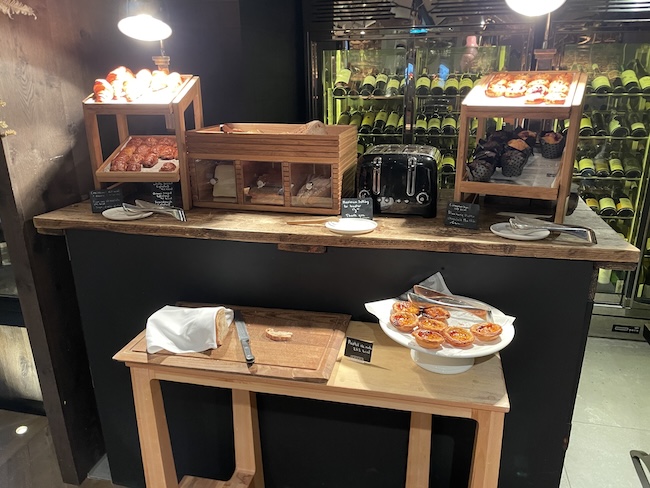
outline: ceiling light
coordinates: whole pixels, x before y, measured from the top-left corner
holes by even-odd
[[[126,5],[126,14],[118,23],[119,30],[124,34],[135,39],[145,41],[160,41],[166,39],[172,35],[172,28],[163,20],[164,16],[164,12],[162,6],[159,1],[153,0],[127,0]]]
[[[555,0],[535,1],[535,2],[528,0],[506,0],[506,4],[514,11],[522,15],[529,16],[538,16],[547,14],[554,11],[564,4],[566,0]]]

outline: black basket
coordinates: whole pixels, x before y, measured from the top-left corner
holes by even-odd
[[[562,140],[554,144],[546,142],[543,136],[540,140],[540,145],[541,153],[544,158],[551,159],[555,159],[561,157],[566,143],[566,138],[563,136]]]

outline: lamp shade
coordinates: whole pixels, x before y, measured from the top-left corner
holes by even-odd
[[[547,14],[554,11],[564,4],[566,0],[545,0],[541,1],[521,0],[506,0],[506,4],[514,11],[522,15],[529,16],[538,16]]]
[[[169,38],[172,33],[172,29],[164,20],[164,11],[161,3],[156,0],[127,0],[125,16],[118,23],[118,28],[123,34],[136,39],[146,41],[158,41]]]

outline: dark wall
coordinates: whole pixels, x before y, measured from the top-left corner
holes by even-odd
[[[244,98],[242,121],[281,122],[305,122],[307,116],[304,57],[306,48],[304,43],[300,0],[278,0],[270,2],[262,0],[247,0],[240,2],[242,29],[242,44],[244,57],[240,65],[243,84]]]

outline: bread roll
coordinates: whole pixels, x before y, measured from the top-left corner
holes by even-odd
[[[232,322],[227,320],[226,312],[225,308],[222,307],[217,310],[215,317],[216,339],[217,347],[222,345],[229,330],[230,326]]]

